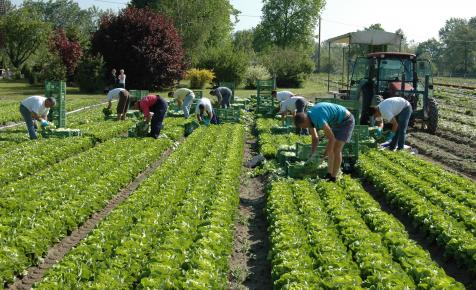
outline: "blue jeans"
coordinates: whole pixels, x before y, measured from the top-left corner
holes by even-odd
[[[396,133],[394,137],[392,139],[389,145],[389,149],[393,150],[398,145],[397,149],[400,150],[404,148],[406,133],[407,130],[410,117],[411,117],[412,111],[411,105],[409,105],[406,107],[396,116],[395,117],[398,124],[398,128]]]
[[[189,117],[190,113],[190,108],[194,98],[196,98],[195,97],[194,93],[189,93],[185,98],[183,102],[182,109],[184,113],[184,117],[187,118]]]
[[[36,131],[33,122],[33,118],[32,118],[30,110],[27,109],[24,105],[20,104],[20,112],[23,117],[23,118],[26,123],[27,129],[31,140],[32,139],[37,139]]]

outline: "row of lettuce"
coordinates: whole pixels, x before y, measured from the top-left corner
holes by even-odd
[[[142,288],[185,289],[225,289],[227,284],[228,263],[232,245],[235,212],[239,201],[239,184],[244,142],[244,128],[240,125],[225,125],[198,129],[182,143],[176,151],[123,203],[119,206],[84,240],[59,263],[50,270],[36,288],[41,289],[64,289],[77,288],[120,289],[136,287]],[[205,134],[208,142],[202,142]],[[220,141],[229,140],[225,143]]]
[[[430,257],[428,253],[408,237],[404,227],[397,219],[381,210],[379,205],[362,187],[359,181],[347,177],[338,184],[325,182],[320,182],[316,185],[307,181],[285,180],[273,182],[269,192],[267,211],[270,227],[272,273],[275,289],[309,289],[313,288],[334,289],[364,288],[385,289],[464,289],[464,286],[448,276]]]
[[[125,134],[130,127],[134,124],[134,120],[128,120],[119,122],[115,121],[104,121],[99,109],[92,109],[80,113],[71,120],[71,125],[83,131],[83,137],[41,139],[34,141],[15,143],[17,142],[0,142],[0,162],[2,166],[0,169],[0,186],[19,180],[27,176],[34,174],[38,171],[45,170],[51,165],[77,154],[88,150],[101,143]],[[179,140],[183,135],[184,130],[183,125],[188,121],[183,118],[168,118],[165,123],[163,134],[170,139],[174,141]],[[8,130],[13,134],[19,134],[12,130]]]

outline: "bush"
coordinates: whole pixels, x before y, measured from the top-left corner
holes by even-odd
[[[45,58],[42,66],[38,76],[40,81],[42,82],[46,80],[50,80],[65,81],[67,76],[67,70],[59,56],[51,53],[48,53]]]
[[[103,57],[109,71],[113,68],[124,69],[127,76],[126,83],[126,88],[149,89],[163,88],[172,86],[176,80],[182,79],[185,67],[182,42],[172,22],[161,15],[148,9],[139,9],[130,7],[124,10],[118,15],[107,15],[102,18],[99,29],[94,35],[92,41],[92,49],[94,53],[100,53]]]
[[[247,54],[243,52],[234,52],[231,48],[224,46],[225,47],[213,48],[206,51],[201,57],[197,66],[203,68],[213,70],[216,76],[214,80],[215,82],[222,81],[234,81],[237,87],[241,82],[249,62]]]
[[[188,71],[187,72],[187,77],[190,81],[190,88],[193,89],[203,89],[205,85],[211,83],[215,77],[215,75],[213,71],[205,69],[192,69]]]
[[[314,63],[309,53],[305,50],[297,48],[287,48],[285,49],[275,48],[268,51],[261,56],[261,61],[265,67],[267,67],[272,75],[276,76],[276,82],[278,87],[301,87],[306,78],[314,71]]]
[[[72,40],[67,37],[63,29],[58,29],[53,34],[50,39],[50,52],[57,55],[60,59],[62,63],[66,68],[68,76],[73,76],[80,58],[82,54],[82,49],[80,45],[77,41]]]
[[[267,68],[261,65],[255,65],[253,66],[249,66],[246,71],[244,75],[244,80],[245,88],[248,89],[256,89],[256,80],[264,80],[272,78]]]
[[[81,91],[86,92],[93,92],[102,91],[105,87],[104,77],[105,73],[105,65],[102,56],[85,55],[81,60],[77,68],[76,73],[76,78],[79,87]]]

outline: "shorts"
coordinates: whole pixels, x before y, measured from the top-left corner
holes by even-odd
[[[355,121],[354,116],[351,114],[344,118],[342,122],[331,128],[336,139],[339,141],[347,143],[351,140],[353,130],[355,125]]]

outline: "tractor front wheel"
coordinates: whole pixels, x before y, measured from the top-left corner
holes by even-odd
[[[431,134],[435,134],[436,131],[438,126],[438,105],[435,99],[434,98],[430,98],[428,99],[427,118],[424,123],[425,123],[426,130]]]

